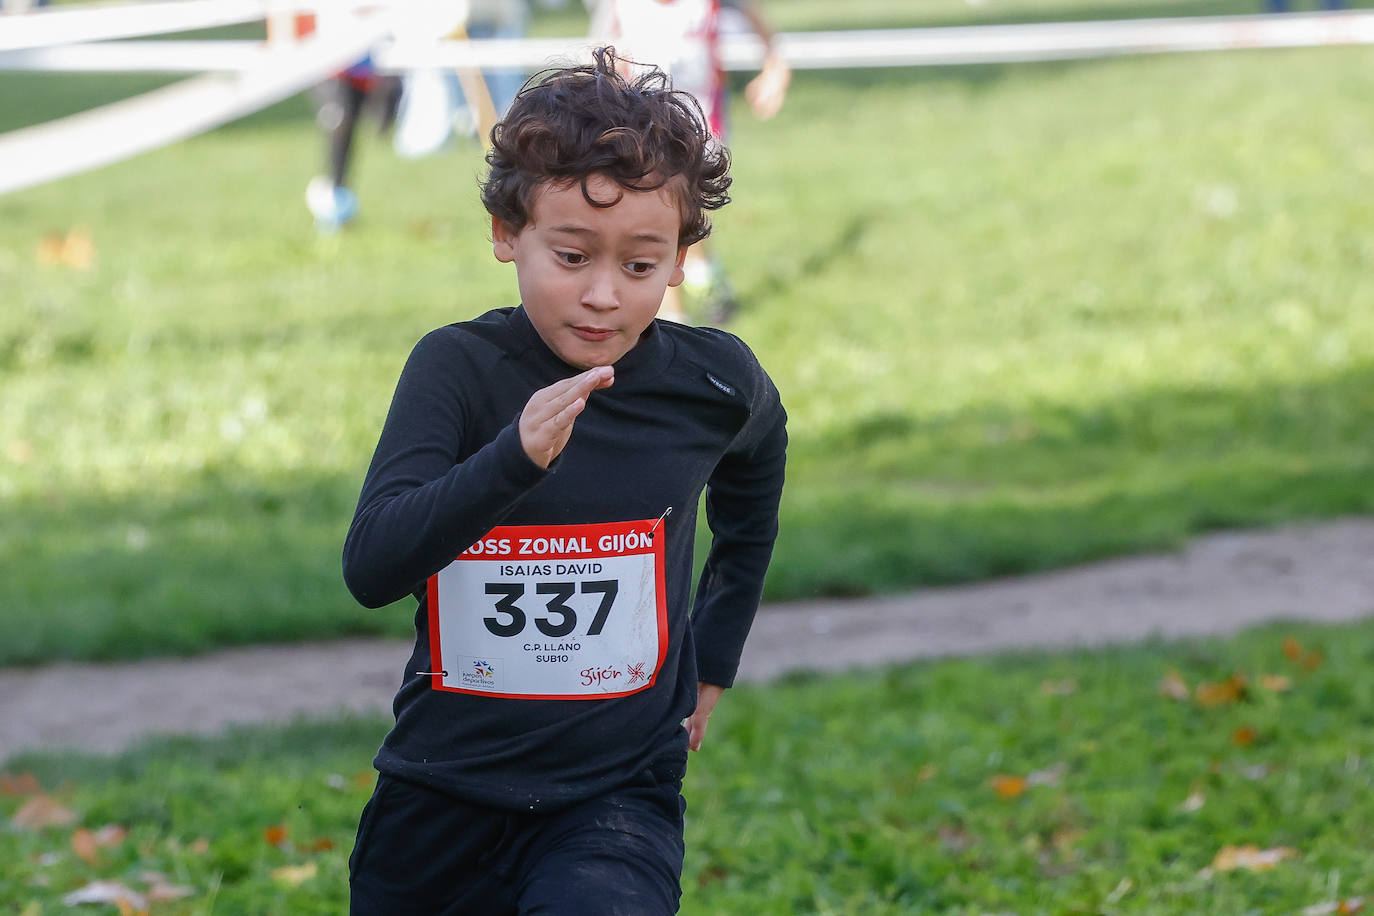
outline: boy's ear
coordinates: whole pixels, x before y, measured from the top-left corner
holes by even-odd
[[[678,250],[674,267],[668,282],[668,286],[675,287],[683,283],[685,278],[684,266],[686,254],[689,246],[681,246]]]
[[[509,224],[497,217],[492,216],[492,227],[493,252],[496,259],[503,263],[509,263],[515,260],[515,240],[518,234]]]

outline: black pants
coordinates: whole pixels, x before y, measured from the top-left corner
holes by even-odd
[[[677,912],[684,852],[683,831],[685,804],[680,791],[685,760],[671,758],[648,769],[630,785],[552,814],[524,814],[474,805],[382,774],[362,816],[350,866],[352,916],[537,916],[666,916]]]

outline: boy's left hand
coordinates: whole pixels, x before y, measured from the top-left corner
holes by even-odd
[[[689,749],[693,751],[700,750],[710,716],[718,701],[724,692],[725,688],[699,681],[698,688],[698,699],[696,708],[692,715],[685,722],[689,735]]]

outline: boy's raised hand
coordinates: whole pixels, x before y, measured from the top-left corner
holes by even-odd
[[[558,382],[534,393],[521,413],[519,428],[521,443],[527,455],[540,467],[547,468],[565,447],[570,437],[574,420],[582,412],[592,391],[608,387],[615,381],[613,367],[603,366],[590,369],[576,376]]]

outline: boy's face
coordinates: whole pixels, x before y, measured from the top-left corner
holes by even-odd
[[[596,208],[585,200],[579,182],[565,188],[547,183],[535,196],[528,223],[518,233],[497,218],[493,220],[494,254],[500,262],[515,262],[520,295],[527,314],[543,341],[566,363],[582,369],[613,364],[634,347],[657,314],[667,287],[682,283],[685,249],[678,246],[680,214],[666,187],[653,191],[630,191],[602,175],[592,175],[587,182],[588,193],[598,201],[622,198],[611,208]]]

